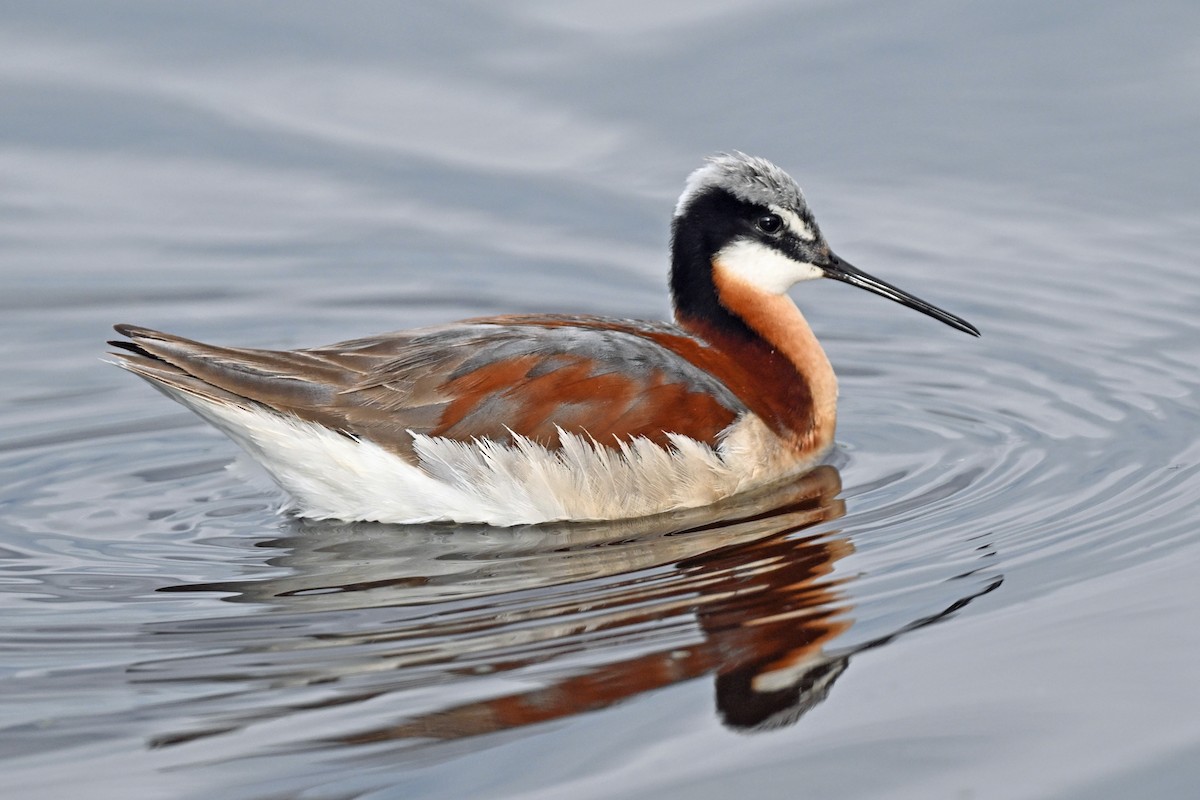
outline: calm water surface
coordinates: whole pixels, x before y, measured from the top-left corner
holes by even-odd
[[[0,11],[0,328],[0,796],[170,798],[732,797],[1051,798],[1194,797],[1200,782],[1200,588],[1200,331],[1200,176],[1194,138],[1200,119],[1200,13],[1194,5],[874,3],[624,4],[455,4],[416,12],[379,4],[190,7],[137,3],[36,5]],[[805,285],[796,290],[843,380],[838,446],[825,466],[791,484],[708,508],[632,522],[514,528],[316,524],[277,514],[283,496],[217,432],[100,359],[111,323],[127,320],[217,342],[291,348],[496,311],[569,311],[663,317],[666,223],[683,178],[706,153],[731,147],[770,157],[800,178],[833,246],[850,261],[978,324],[979,341],[845,285]]]

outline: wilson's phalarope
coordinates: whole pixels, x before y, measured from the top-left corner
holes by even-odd
[[[979,332],[967,322],[858,270],[831,253],[797,185],[784,171],[764,160],[736,153],[716,156],[691,175],[674,211],[670,284],[676,324],[566,315],[497,316],[294,351],[217,347],[130,325],[117,325],[120,363],[225,432],[255,457],[294,498],[300,516],[403,523],[447,520],[505,525],[565,519],[618,519],[698,506],[811,468],[833,444],[838,386],[830,363],[806,321],[785,291],[798,282],[824,276],[867,289],[977,336]]]

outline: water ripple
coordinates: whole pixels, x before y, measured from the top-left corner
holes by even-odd
[[[1198,539],[1193,510],[1200,452],[1193,342],[1146,309],[1178,302],[1188,291],[1130,299],[1118,258],[1094,268],[1095,281],[1080,287],[1032,266],[1009,276],[1004,309],[992,304],[988,288],[947,281],[948,307],[976,306],[965,313],[985,331],[979,342],[868,311],[852,334],[825,336],[842,380],[841,427],[830,463],[802,479],[707,508],[627,522],[523,527],[348,525],[278,517],[279,491],[247,473],[228,441],[175,415],[136,420],[125,407],[140,387],[100,394],[85,414],[60,397],[53,414],[0,445],[0,481],[6,517],[0,595],[8,614],[0,647],[22,703],[0,701],[0,739],[32,752],[80,748],[99,736],[142,742],[155,764],[179,767],[314,754],[320,759],[436,759],[499,735],[520,737],[677,686],[705,686],[712,717],[729,730],[755,734],[795,724],[832,693],[859,653],[970,609],[1015,605],[1085,578],[1128,568]],[[1180,284],[1176,263],[1145,267],[1146,287]],[[66,714],[61,705],[66,687],[90,699]],[[1103,323],[1132,307],[1117,331]]]

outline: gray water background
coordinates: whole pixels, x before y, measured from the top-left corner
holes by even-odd
[[[510,3],[395,4],[63,2],[0,7],[0,797],[715,797],[1057,798],[1194,797],[1200,784],[1199,412],[1200,8],[1192,3]],[[890,303],[840,285],[803,285],[794,292],[842,376],[836,495],[756,520],[742,507],[666,528],[496,531],[306,525],[275,514],[283,495],[246,465],[231,442],[101,359],[110,324],[126,320],[221,343],[290,348],[498,311],[566,311],[663,318],[666,223],[684,177],[707,153],[734,148],[771,158],[799,179],[832,246],[851,262],[973,321],[985,335],[976,341]],[[728,680],[748,649],[775,642],[802,689],[766,727],[731,725]]]

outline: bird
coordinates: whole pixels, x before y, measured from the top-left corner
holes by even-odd
[[[445,522],[508,526],[556,521],[630,519],[698,507],[811,471],[834,446],[838,384],[829,360],[788,290],[797,283],[823,277],[873,292],[977,337],[977,327],[857,268],[831,251],[798,185],[785,171],[767,160],[735,151],[711,156],[688,177],[671,220],[669,287],[674,320],[665,322],[564,314],[499,315],[367,337],[319,347],[285,351],[211,345],[127,323],[116,325],[115,361],[220,429],[257,460],[292,499],[282,508],[304,518],[406,524]]]

